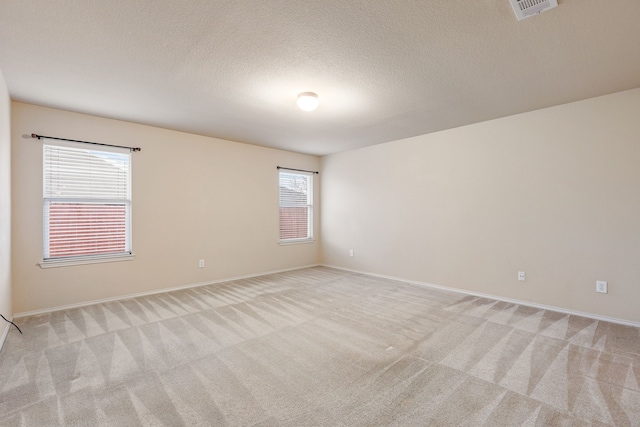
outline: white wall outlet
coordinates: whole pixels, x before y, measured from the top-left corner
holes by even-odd
[[[355,250],[351,249],[349,251],[349,256],[352,257],[354,256],[354,251]]]
[[[518,281],[525,281],[526,277],[525,272],[523,271],[519,271],[518,274]]]
[[[599,293],[608,293],[608,283],[605,281],[596,281],[596,292]]]
[[[205,266],[205,261],[204,259],[200,259],[199,261],[199,265],[198,263],[199,268],[204,268]]]

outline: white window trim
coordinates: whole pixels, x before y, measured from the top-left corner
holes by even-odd
[[[98,255],[82,257],[65,258],[55,259],[48,259],[40,261],[38,264],[42,269],[61,267],[81,265],[100,263],[105,263],[125,261],[131,261],[135,258],[135,254],[131,254],[113,255],[111,254],[102,256]]]
[[[131,209],[132,193],[132,162],[130,157],[129,166],[129,184],[128,182],[129,198],[125,201],[129,211],[129,220],[126,224],[126,238],[130,245],[129,252],[104,254],[100,255],[83,255],[70,257],[54,258],[44,258],[38,264],[42,269],[70,266],[127,261],[133,260],[135,256],[132,251],[132,227],[133,215]],[[81,143],[73,141],[58,141],[53,144],[46,144],[44,145],[58,146],[71,148],[88,149],[85,145]],[[100,151],[122,153],[125,149],[118,147],[102,147],[93,150]],[[46,241],[46,230],[43,230],[43,254]],[[74,198],[73,201],[89,201],[82,198]],[[43,208],[43,226],[46,220]],[[48,198],[43,198],[43,201]],[[117,201],[122,203],[122,200]]]
[[[314,180],[315,174],[311,172],[293,170],[282,168],[278,172],[278,184],[280,181],[280,173],[284,172],[285,173],[296,174],[309,176],[310,187],[308,196],[310,201],[309,207],[309,237],[305,238],[283,239],[278,239],[278,244],[281,246],[293,245],[311,243],[315,243],[315,229],[314,231],[315,217],[314,198],[315,184]],[[280,194],[278,191],[278,205],[280,208]]]
[[[278,244],[281,246],[293,245],[309,243],[314,243],[316,239],[312,238],[309,238],[305,239],[295,239],[279,240]]]

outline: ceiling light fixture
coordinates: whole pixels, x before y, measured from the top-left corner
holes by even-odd
[[[304,92],[299,94],[297,100],[297,104],[299,108],[305,111],[312,111],[317,108],[319,103],[317,94],[312,92]]]

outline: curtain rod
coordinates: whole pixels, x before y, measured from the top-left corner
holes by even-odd
[[[292,171],[305,172],[315,174],[319,174],[319,172],[317,171],[313,171],[297,169],[289,168],[285,167],[277,166],[277,169],[283,169]]]
[[[68,139],[55,137],[40,135],[33,133],[31,135],[32,138],[43,139],[48,139],[65,141],[81,143],[88,144],[103,146],[119,148],[128,149],[131,151],[141,151],[141,147],[133,147],[114,145],[87,141]]]

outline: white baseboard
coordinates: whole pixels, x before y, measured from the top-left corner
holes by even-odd
[[[94,300],[78,303],[30,311],[13,314],[15,318],[19,318],[36,315],[46,314],[58,311],[83,307],[102,303],[111,302],[140,297],[181,290],[215,284],[222,283],[274,274],[319,266],[321,264],[314,264],[303,266],[290,268],[265,272],[210,281],[200,283],[190,284],[180,286],[149,291],[118,296]]]
[[[169,288],[130,294],[78,303],[19,313],[15,313],[12,319],[36,315],[45,314],[62,310],[77,308],[96,304],[123,300],[137,297],[146,296],[215,284],[251,278],[320,266],[376,277],[403,282],[456,293],[501,301],[530,307],[573,315],[629,326],[640,328],[640,322],[631,321],[558,307],[546,305],[489,294],[481,293],[424,282],[411,280],[400,277],[385,275],[328,264],[314,264],[247,275],[234,277],[199,283],[190,284]],[[12,324],[8,324],[0,340],[0,350]]]
[[[484,298],[526,306],[534,308],[558,312],[564,314],[580,316],[596,320],[603,321],[640,328],[640,323],[636,322],[589,313],[572,310],[560,307],[546,305],[494,295],[475,292],[423,282],[405,279],[403,278],[356,270],[334,265],[325,264],[321,264],[322,266],[350,272],[360,274],[408,283],[462,294]]]
[[[6,326],[2,335],[0,338],[0,351],[1,351],[4,345],[6,339],[8,335],[10,329],[13,325],[11,323],[5,322],[6,324]],[[13,321],[13,317],[8,319],[11,321]],[[0,318],[0,321],[4,321]]]

